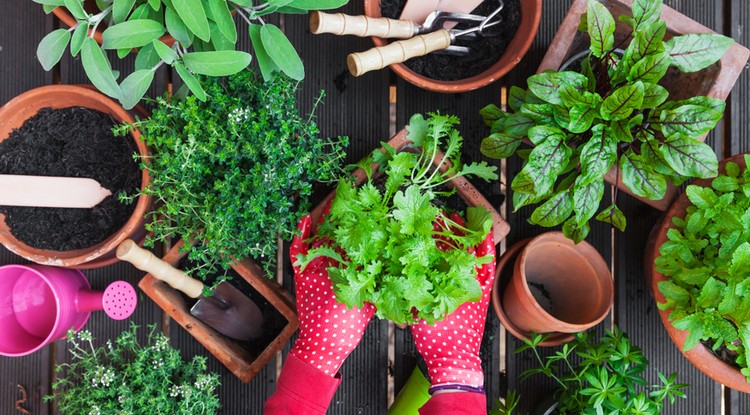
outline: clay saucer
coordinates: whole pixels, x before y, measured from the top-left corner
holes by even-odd
[[[502,307],[502,297],[505,289],[513,275],[515,261],[522,250],[529,242],[533,238],[528,238],[518,242],[506,250],[504,254],[500,257],[496,265],[496,272],[492,295],[492,306],[502,325],[515,337],[519,339],[531,339],[530,333],[522,330],[515,326],[507,317]],[[542,346],[556,346],[573,340],[574,335],[570,333],[551,332],[549,337],[538,345]]]

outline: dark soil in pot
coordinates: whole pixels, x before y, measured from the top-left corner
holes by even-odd
[[[18,240],[34,248],[64,251],[87,248],[107,239],[126,223],[135,209],[135,203],[127,204],[118,200],[117,194],[121,192],[134,193],[141,186],[141,172],[138,162],[132,157],[138,151],[131,136],[117,137],[111,132],[115,122],[109,115],[79,106],[55,110],[48,108],[42,109],[0,143],[0,174],[44,176],[79,177],[93,178],[113,193],[92,209],[9,207],[0,207],[0,212],[6,216],[6,222]]]
[[[704,341],[699,342],[704,346],[713,354],[719,359],[728,365],[740,370],[741,368],[736,362],[738,355],[737,353],[729,349],[723,345],[715,350],[713,350],[715,343],[712,341]]]
[[[551,315],[555,316],[555,308],[550,294],[545,287],[544,284],[537,283],[529,280],[528,284],[530,291],[539,305],[547,312]]]
[[[241,341],[234,339],[231,340],[241,345],[249,351],[255,356],[259,355],[281,332],[287,323],[286,318],[262,295],[256,290],[241,276],[235,270],[230,269],[225,274],[221,273],[210,276],[204,283],[208,286],[212,286],[219,277],[226,275],[231,279],[228,282],[253,301],[259,308],[264,319],[263,328],[262,326],[263,333],[259,339],[250,341]],[[178,269],[187,270],[195,268],[195,263],[187,259],[183,259],[179,264]],[[183,295],[187,302],[188,309],[194,305],[196,300]]]
[[[521,19],[520,8],[520,0],[504,0],[504,6],[500,14],[503,22],[487,31],[493,35],[473,41],[457,40],[455,45],[471,47],[471,53],[466,56],[455,56],[432,53],[426,56],[414,58],[405,62],[406,66],[413,71],[428,78],[444,81],[453,81],[473,77],[485,71],[498,61],[515,35]],[[390,18],[398,19],[406,4],[406,0],[380,0],[381,16]],[[484,2],[474,10],[472,14],[487,16],[499,7],[499,0],[489,0]],[[455,28],[460,29],[472,27],[472,25],[464,23]]]

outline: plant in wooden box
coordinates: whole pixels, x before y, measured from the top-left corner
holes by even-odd
[[[689,385],[676,383],[677,374],[666,375],[657,372],[661,384],[647,387],[647,381],[642,375],[650,364],[639,348],[632,344],[627,336],[615,326],[598,340],[594,340],[589,333],[577,333],[572,342],[564,344],[555,354],[542,358],[538,349],[540,344],[545,341],[545,335],[536,334],[530,339],[524,339],[524,345],[515,350],[517,354],[530,349],[540,366],[521,373],[521,378],[526,379],[536,374],[543,374],[555,382],[555,392],[550,402],[544,404],[541,412],[545,415],[569,415],[628,414],[659,415],[666,403],[673,403],[677,397],[685,398],[684,390]],[[512,415],[520,400],[514,393],[491,414],[498,415]]]
[[[453,126],[459,122],[456,117],[434,114],[426,120],[419,113],[410,119],[407,138],[413,147],[400,149],[387,143],[357,164],[366,178],[360,186],[347,179],[339,183],[326,220],[318,229],[318,234],[336,241],[332,246],[319,246],[293,260],[303,268],[314,259],[321,256],[331,257],[345,266],[328,268],[337,299],[348,306],[362,307],[365,301],[375,305],[379,317],[389,319],[398,324],[413,323],[421,319],[431,323],[452,312],[464,302],[480,300],[481,290],[473,269],[492,260],[489,256],[477,258],[469,248],[481,242],[493,227],[493,213],[476,199],[451,198],[456,195],[456,188],[448,186],[452,180],[474,175],[487,181],[497,179],[494,166],[488,166],[486,162],[465,164],[460,161],[462,138]],[[370,165],[380,163],[376,171]],[[444,145],[445,155],[439,151]]]
[[[630,28],[627,38],[616,39],[617,23],[610,11],[597,0],[588,0],[586,13],[581,15],[581,29],[586,31],[590,42],[587,52],[561,71],[548,70],[528,78],[528,90],[512,87],[508,101],[509,113],[492,104],[481,111],[486,123],[493,133],[482,141],[482,152],[489,157],[506,158],[517,152],[524,160],[523,168],[512,181],[514,209],[530,204],[543,203],[532,213],[531,222],[547,227],[563,224],[562,230],[571,240],[580,241],[588,235],[590,218],[610,223],[622,231],[626,226],[626,219],[615,203],[597,212],[605,188],[604,179],[609,173],[624,185],[623,189],[642,198],[657,200],[665,198],[668,182],[679,184],[692,177],[704,178],[717,176],[717,160],[712,149],[697,139],[710,131],[722,116],[725,104],[720,98],[694,96],[678,100],[671,99],[670,91],[660,84],[672,67],[687,74],[700,71],[717,62],[734,43],[732,39],[716,34],[689,34],[666,39],[667,24],[660,20],[661,0],[645,0],[634,3],[631,15],[622,14],[619,19]],[[527,139],[535,146],[532,150],[518,148]]]
[[[239,34],[232,13],[238,14],[247,24],[256,58],[266,80],[270,80],[273,72],[278,70],[297,80],[304,79],[304,66],[293,46],[278,27],[265,21],[263,17],[275,12],[296,14],[314,10],[336,8],[346,4],[348,0],[294,0],[262,2],[258,4],[249,0],[33,0],[43,5],[46,12],[54,12],[69,28],[56,29],[43,38],[37,50],[37,55],[43,67],[48,71],[59,61],[69,45],[72,56],[80,54],[83,67],[91,82],[105,94],[120,101],[125,108],[131,108],[142,98],[153,81],[156,70],[164,64],[172,66],[188,88],[201,100],[207,100],[207,95],[194,75],[225,76],[239,72],[249,65],[252,55],[235,49]],[[132,52],[136,52],[135,71],[118,83],[118,73],[112,71],[106,50],[116,50],[119,58],[123,58]]]
[[[155,326],[150,326],[146,342],[142,345],[138,339],[140,331],[135,324],[130,329],[121,333],[115,341],[108,340],[105,344],[95,347],[93,337],[89,331],[68,332],[68,349],[72,356],[72,362],[56,366],[57,376],[52,386],[53,394],[45,397],[46,402],[54,400],[60,413],[64,415],[95,414],[106,413],[152,415],[192,414],[213,415],[221,408],[216,388],[220,385],[218,374],[207,372],[205,357],[196,356],[189,361],[183,360],[179,351],[171,347],[169,338],[157,332]]]
[[[746,277],[750,272],[750,175],[747,166],[750,156],[740,155],[723,162],[720,167],[722,174],[715,179],[697,181],[686,188],[686,192],[677,199],[657,232],[654,255],[652,289],[660,310],[660,315],[672,339],[694,365],[713,379],[737,390],[750,392],[750,366],[748,362],[747,349],[750,339],[750,282]]]

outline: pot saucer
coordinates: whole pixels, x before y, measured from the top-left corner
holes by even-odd
[[[527,245],[532,238],[528,238],[518,242],[506,250],[497,262],[495,279],[492,294],[492,306],[502,325],[515,337],[519,339],[530,339],[530,333],[522,330],[509,321],[502,307],[502,296],[506,287],[513,275],[515,261],[523,248]],[[574,335],[570,333],[550,332],[548,338],[539,344],[541,346],[556,346],[573,340]]]

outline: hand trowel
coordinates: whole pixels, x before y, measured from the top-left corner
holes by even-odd
[[[262,334],[263,318],[261,311],[254,302],[226,281],[222,282],[215,288],[210,296],[203,296],[204,284],[197,280],[190,277],[180,270],[175,268],[168,263],[158,258],[151,252],[138,246],[134,241],[127,239],[119,245],[117,251],[117,257],[121,260],[129,262],[139,269],[147,272],[157,279],[162,281],[191,298],[199,299],[190,310],[191,314],[225,336],[242,341],[246,341],[258,338]]]
[[[15,175],[0,175],[0,205],[7,206],[74,208],[92,208],[112,194],[108,189],[102,187],[96,180],[88,178]]]

